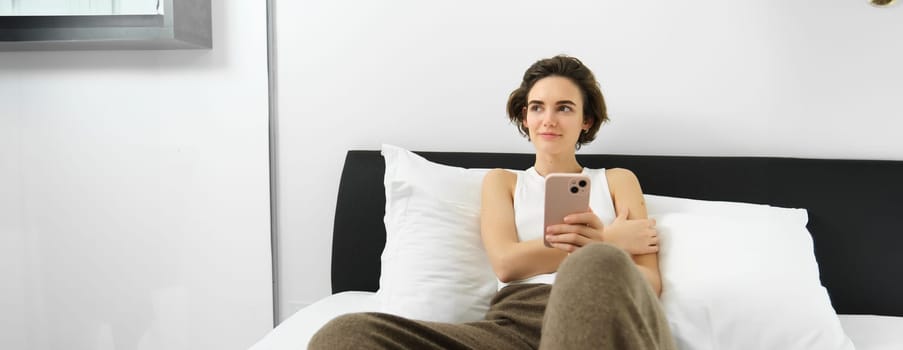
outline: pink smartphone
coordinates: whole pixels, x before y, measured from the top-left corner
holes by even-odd
[[[545,181],[545,198],[543,236],[543,240],[546,247],[552,247],[545,238],[545,228],[551,225],[564,223],[564,217],[571,214],[577,213],[581,213],[590,211],[589,203],[590,191],[590,179],[587,175],[568,173],[551,173],[546,176]]]

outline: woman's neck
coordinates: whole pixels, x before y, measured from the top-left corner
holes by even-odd
[[[551,173],[580,173],[583,169],[581,165],[577,162],[576,157],[573,153],[562,156],[541,154],[537,153],[534,167],[538,174],[545,176]]]

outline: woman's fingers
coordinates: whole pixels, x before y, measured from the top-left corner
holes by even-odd
[[[578,234],[590,240],[594,240],[600,236],[599,231],[591,226],[583,225],[578,225],[561,224],[557,225],[548,226],[545,233],[547,235],[560,235],[564,234],[573,233]]]
[[[546,240],[553,245],[557,243],[560,244],[565,244],[579,246],[584,246],[594,241],[581,234],[573,233],[560,233],[558,234],[549,234],[546,236]]]
[[[591,212],[577,213],[568,215],[564,219],[565,224],[579,225],[583,225],[592,227],[596,228],[600,228],[604,226],[598,216],[594,213],[590,211]]]
[[[550,243],[552,247],[565,251],[569,253],[574,252],[578,247],[574,245],[565,243]]]
[[[656,232],[655,234],[655,231],[651,237],[650,236],[649,243],[646,248],[646,254],[657,253],[660,249],[659,243],[660,241]]]

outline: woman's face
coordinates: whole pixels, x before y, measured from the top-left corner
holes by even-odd
[[[582,130],[589,128],[591,123],[584,121],[582,95],[578,86],[568,78],[557,76],[550,76],[537,81],[527,95],[526,117],[523,122],[529,132],[530,139],[537,151],[553,154],[559,154],[563,152],[575,152],[575,146]]]

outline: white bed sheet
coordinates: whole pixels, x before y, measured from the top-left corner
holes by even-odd
[[[369,292],[343,292],[325,298],[300,310],[285,320],[262,339],[249,349],[252,350],[271,350],[306,349],[310,339],[317,330],[334,317],[348,313],[378,311],[379,303],[375,293]],[[839,315],[842,327],[854,343],[858,350],[903,350],[903,317],[880,316],[870,315]]]
[[[867,315],[839,315],[842,327],[853,342],[857,350],[899,350],[903,349],[903,317]]]
[[[250,348],[250,350],[291,350],[307,349],[308,342],[315,332],[330,320],[340,315],[348,313],[378,311],[379,303],[375,293],[369,292],[348,291],[329,296],[303,308],[282,322],[262,339]]]

